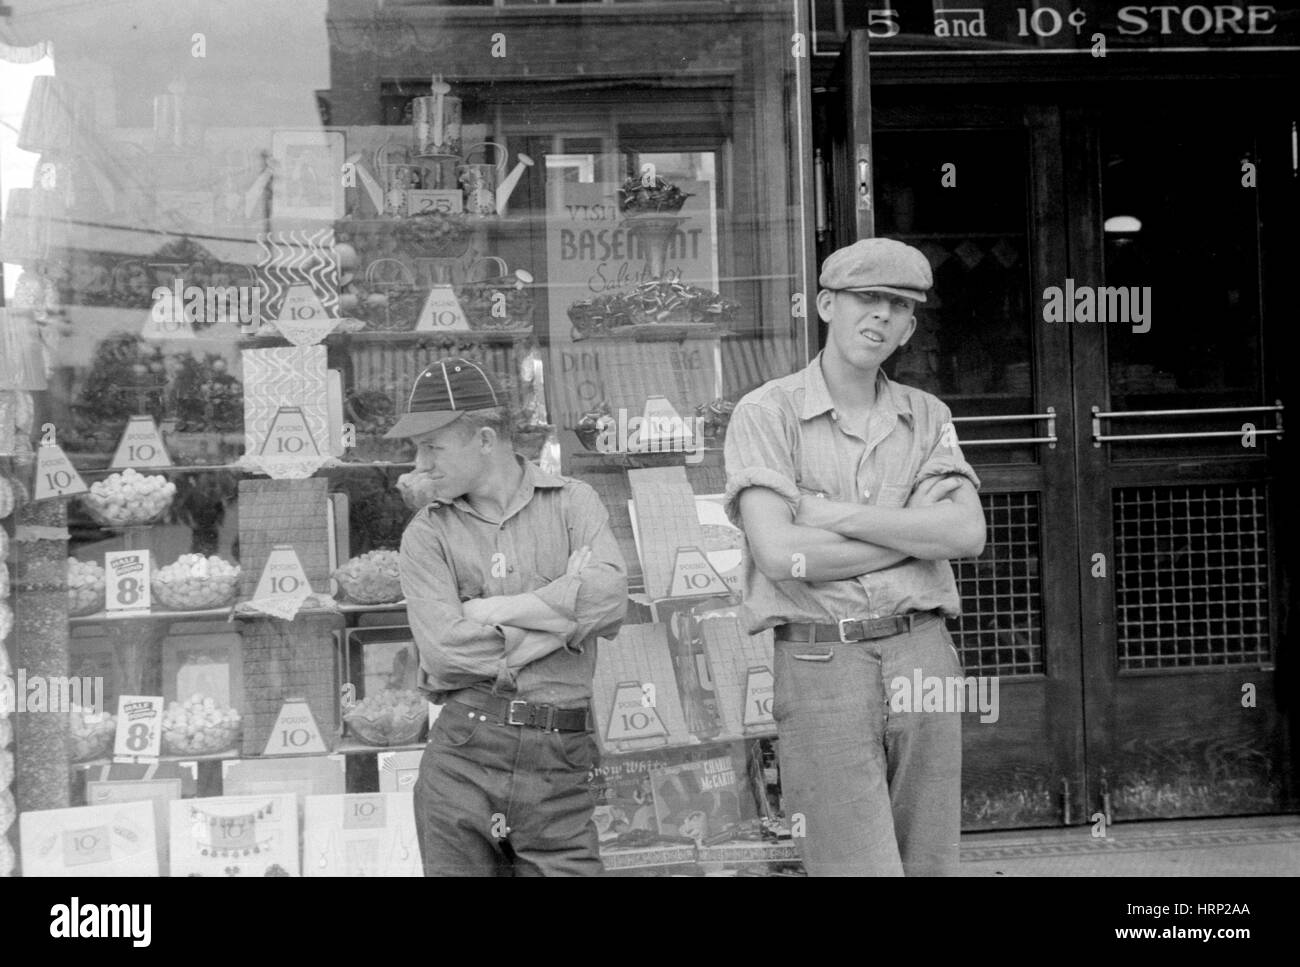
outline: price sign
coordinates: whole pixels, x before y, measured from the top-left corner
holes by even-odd
[[[284,298],[275,325],[287,339],[295,345],[312,345],[320,343],[340,322],[337,316],[331,316],[313,287],[304,283],[290,286]]]
[[[141,760],[155,760],[159,757],[164,700],[163,696],[119,696],[117,726],[113,755],[115,762],[133,762]]]
[[[448,285],[437,285],[432,288],[423,307],[415,331],[436,331],[440,332],[469,331],[470,327],[467,319],[452,287]]]
[[[89,488],[71,463],[63,449],[56,444],[38,446],[37,453],[34,499],[40,500],[88,492]]]
[[[407,189],[405,193],[406,214],[412,215],[438,213],[447,214],[462,213],[464,202],[462,191],[456,190]]]
[[[383,829],[387,824],[387,800],[384,794],[374,794],[372,795],[350,795],[344,801],[343,829]]]
[[[646,705],[644,700],[647,693],[643,684],[638,682],[620,682],[616,688],[610,719],[606,731],[606,739],[610,742],[663,737],[668,736],[668,730],[660,717],[656,707]]]
[[[106,611],[134,611],[147,610],[151,608],[150,567],[150,552],[146,550],[105,552],[106,590]]]
[[[196,339],[191,320],[193,312],[187,311],[182,286],[177,282],[173,287],[159,287],[154,290],[154,301],[140,334],[146,339],[157,340]]]
[[[63,863],[65,867],[72,867],[111,860],[110,836],[110,828],[106,825],[62,831]]]
[[[728,587],[709,562],[703,551],[698,548],[678,548],[671,579],[669,597],[684,597],[702,595],[725,595],[729,593]]]
[[[774,692],[774,675],[767,666],[749,667],[746,683],[742,723],[745,728],[771,728],[776,725],[772,712],[772,704]]]
[[[263,752],[265,756],[323,753],[328,752],[315,719],[307,703],[302,700],[290,699],[283,704]]]
[[[312,593],[312,588],[294,548],[290,545],[275,545],[262,572],[251,604],[259,610],[287,620],[293,618],[301,606]]]
[[[117,448],[110,469],[138,468],[143,467],[169,467],[173,465],[162,439],[157,425],[150,415],[138,415],[131,417]]]

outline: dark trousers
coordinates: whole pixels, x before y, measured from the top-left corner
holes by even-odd
[[[432,727],[414,793],[415,818],[425,876],[573,876],[602,874],[597,830],[592,819],[595,801],[588,777],[600,758],[592,733],[550,732],[480,721],[478,713],[449,702]]]

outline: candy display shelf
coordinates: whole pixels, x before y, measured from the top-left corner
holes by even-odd
[[[197,620],[205,618],[253,619],[269,617],[261,614],[233,612],[235,605],[220,608],[182,611],[97,612],[89,615],[68,618],[69,625],[96,624],[111,621],[170,621]],[[349,614],[402,611],[407,607],[403,600],[398,602],[369,605],[342,603],[335,608],[304,608],[297,612],[299,616],[338,614]]]
[[[678,342],[696,339],[711,339],[726,338],[736,335],[731,329],[704,323],[644,323],[619,327],[613,331],[596,334],[580,334],[574,341],[578,343],[589,342],[629,341],[640,342]]]
[[[433,345],[493,343],[510,344],[534,338],[534,327],[523,328],[441,331],[408,329],[362,330],[355,332],[334,332],[325,337],[325,343],[339,345],[376,343],[387,344],[397,342]],[[243,337],[239,344],[244,347],[269,345],[286,341],[284,337],[277,334],[258,334]]]
[[[257,475],[261,472],[236,464],[223,464],[219,465],[176,465],[167,467],[147,468],[149,473],[164,474],[181,474],[215,472],[230,472]],[[358,461],[339,460],[322,466],[319,471],[326,471],[344,469],[414,469],[414,462]],[[86,467],[75,464],[78,472],[85,476],[102,474],[106,475],[119,471],[105,467]]]
[[[159,756],[157,761],[161,763],[174,763],[225,760],[244,757],[237,747],[213,753],[176,755],[163,754]],[[69,762],[69,767],[73,769],[88,769],[113,764],[115,759],[111,756],[104,756],[94,759],[81,761]]]
[[[387,746],[370,745],[352,737],[348,737],[341,740],[333,751],[334,754],[353,755],[408,751],[424,751],[427,742],[418,742]]]

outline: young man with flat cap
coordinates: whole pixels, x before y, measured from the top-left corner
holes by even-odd
[[[734,409],[725,441],[728,510],[747,535],[743,569],[751,634],[772,627],[775,640],[774,716],[778,724],[782,789],[788,814],[803,814],[802,855],[809,875],[940,875],[956,873],[960,824],[961,731],[958,710],[928,711],[891,693],[899,681],[964,675],[943,618],[959,614],[960,602],[949,558],[979,556],[985,543],[985,523],[977,491],[980,482],[958,448],[948,408],[931,394],[889,380],[881,366],[916,329],[915,307],[933,285],[930,267],[921,251],[893,239],[863,240],[835,252],[824,262],[816,308],[828,327],[825,347],[805,370],[770,382],[745,396]]]
[[[400,561],[402,586],[421,665],[422,687],[444,708],[432,727],[414,794],[417,829],[425,875],[596,875],[602,871],[588,775],[598,761],[590,708],[597,636],[613,637],[624,619],[627,605],[626,567],[599,497],[589,484],[544,472],[513,451],[509,409],[494,381],[477,363],[457,357],[432,364],[416,378],[405,414],[387,435],[417,443],[416,473],[434,500],[414,515],[402,538]]]

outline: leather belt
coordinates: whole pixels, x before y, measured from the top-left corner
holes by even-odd
[[[832,642],[844,643],[880,639],[912,631],[942,617],[942,612],[935,611],[915,612],[878,618],[858,619],[852,618],[842,619],[836,624],[810,623],[794,623],[779,625],[773,629],[775,640],[799,643]]]
[[[445,715],[448,708],[455,706],[478,713],[496,724],[532,728],[544,731],[567,732],[583,732],[592,730],[590,707],[562,708],[552,705],[498,697],[474,690],[463,690],[446,700]]]

